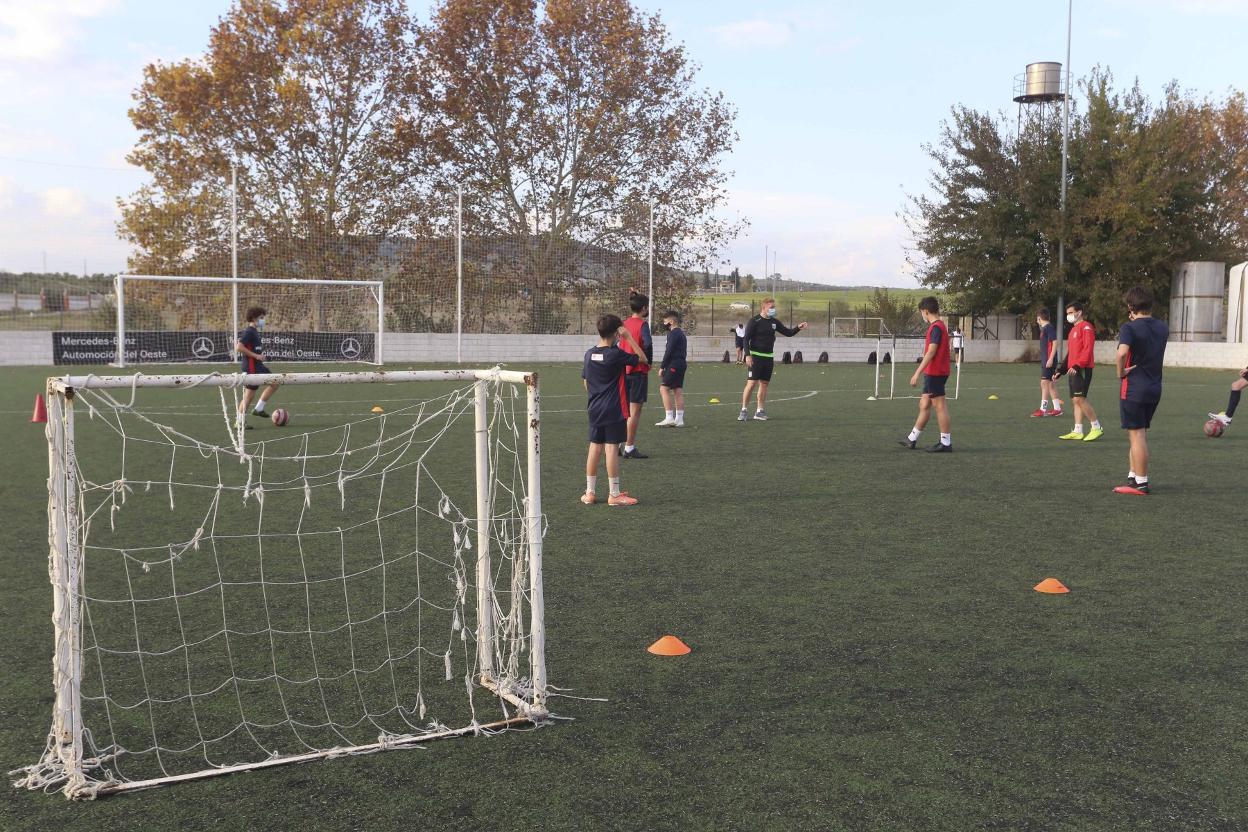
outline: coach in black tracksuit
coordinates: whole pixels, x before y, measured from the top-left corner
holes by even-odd
[[[776,320],[776,306],[773,298],[765,298],[762,303],[760,314],[752,318],[746,325],[744,337],[745,360],[747,367],[747,380],[743,393],[738,421],[746,421],[748,417],[748,402],[752,391],[757,384],[757,406],[753,419],[766,422],[765,405],[767,390],[774,368],[774,345],[777,332],[787,337],[795,336],[809,325],[803,321],[792,329]]]

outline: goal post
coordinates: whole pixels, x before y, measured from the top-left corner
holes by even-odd
[[[486,733],[547,719],[542,546],[540,391],[537,373],[493,370],[59,377],[47,381],[49,572],[54,602],[53,715],[41,761],[10,773],[15,785],[80,799],[277,765],[415,746],[437,738]],[[335,425],[309,412],[307,432],[256,430],[261,440],[234,428],[230,403],[241,387],[256,382],[292,387],[323,385],[437,385],[428,397]]]
[[[245,309],[253,305],[266,307],[268,327],[262,335],[266,357],[278,360],[384,363],[385,314],[383,281],[240,278],[209,276],[177,277],[119,274],[115,279],[116,328],[113,367],[147,363],[210,363],[236,360],[235,339],[244,324]]]
[[[828,361],[835,363],[858,363],[865,360],[872,370],[872,399],[915,398],[919,393],[907,393],[909,375],[921,359],[925,348],[924,335],[892,332],[882,317],[849,317],[829,319],[828,331],[832,348],[828,352]],[[955,341],[953,347],[952,388],[948,398],[958,399],[962,366],[961,345]],[[902,366],[900,382],[897,367]]]

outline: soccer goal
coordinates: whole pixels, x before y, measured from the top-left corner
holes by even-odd
[[[114,366],[147,363],[219,362],[234,360],[235,337],[245,324],[246,309],[255,305],[267,309],[267,327],[262,335],[266,358],[272,360],[383,363],[385,319],[384,287],[381,281],[270,279],[214,277],[173,277],[118,274],[115,284],[116,336]]]
[[[346,372],[253,376],[224,374],[53,378],[48,381],[49,533],[55,631],[52,726],[41,761],[12,773],[15,785],[83,798],[283,764],[417,746],[431,740],[539,723],[547,718],[543,612],[540,399],[537,374],[497,370]],[[232,413],[242,383],[278,381],[293,427],[238,428]]]
[[[919,394],[907,393],[909,376],[922,357],[925,349],[925,337],[921,335],[898,334],[890,331],[882,318],[832,318],[829,323],[830,345],[828,360],[834,363],[866,363],[872,371],[872,399],[912,398]],[[959,348],[956,352],[954,388],[948,398],[956,398],[960,386],[961,352]],[[901,389],[898,388],[898,364],[902,367]]]

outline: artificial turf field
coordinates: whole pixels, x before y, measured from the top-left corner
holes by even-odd
[[[777,368],[767,423],[736,423],[740,367],[699,363],[688,372],[688,428],[660,430],[657,395],[646,410],[639,445],[652,459],[623,462],[624,487],[643,502],[632,509],[581,506],[585,430],[578,367],[543,365],[543,500],[550,527],[544,548],[550,681],[609,703],[554,699],[553,711],[576,719],[538,731],[434,743],[424,749],[289,766],[84,803],[6,788],[0,809],[3,830],[95,829],[882,830],[1248,830],[1248,625],[1242,612],[1248,587],[1243,540],[1248,430],[1210,441],[1200,431],[1206,409],[1221,409],[1233,372],[1170,370],[1152,435],[1154,495],[1143,499],[1110,493],[1126,473],[1126,443],[1117,426],[1115,388],[1103,367],[1091,397],[1109,431],[1098,443],[1058,442],[1070,420],[1026,418],[1038,399],[1034,365],[968,365],[953,412],[954,455],[909,452],[895,443],[913,421],[915,400],[868,402],[870,370],[864,366],[806,364]],[[48,367],[0,371],[0,409],[6,446],[0,457],[0,590],[4,614],[0,760],[5,770],[32,763],[43,747],[51,710],[51,593],[47,580],[46,443],[28,413]],[[291,388],[280,397],[301,425],[317,425],[317,392]],[[694,650],[683,658],[654,658],[643,648],[665,632],[681,636]],[[1065,597],[1036,594],[1033,584],[1057,576],[1073,590]],[[361,414],[376,392],[361,392]]]

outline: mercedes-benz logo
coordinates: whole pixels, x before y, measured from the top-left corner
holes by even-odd
[[[340,352],[343,357],[349,359],[354,359],[359,357],[362,352],[362,346],[359,340],[353,337],[348,337],[343,339],[340,346]]]
[[[211,339],[205,336],[199,336],[192,341],[191,348],[191,352],[196,358],[203,359],[210,358],[215,352],[215,344]]]

